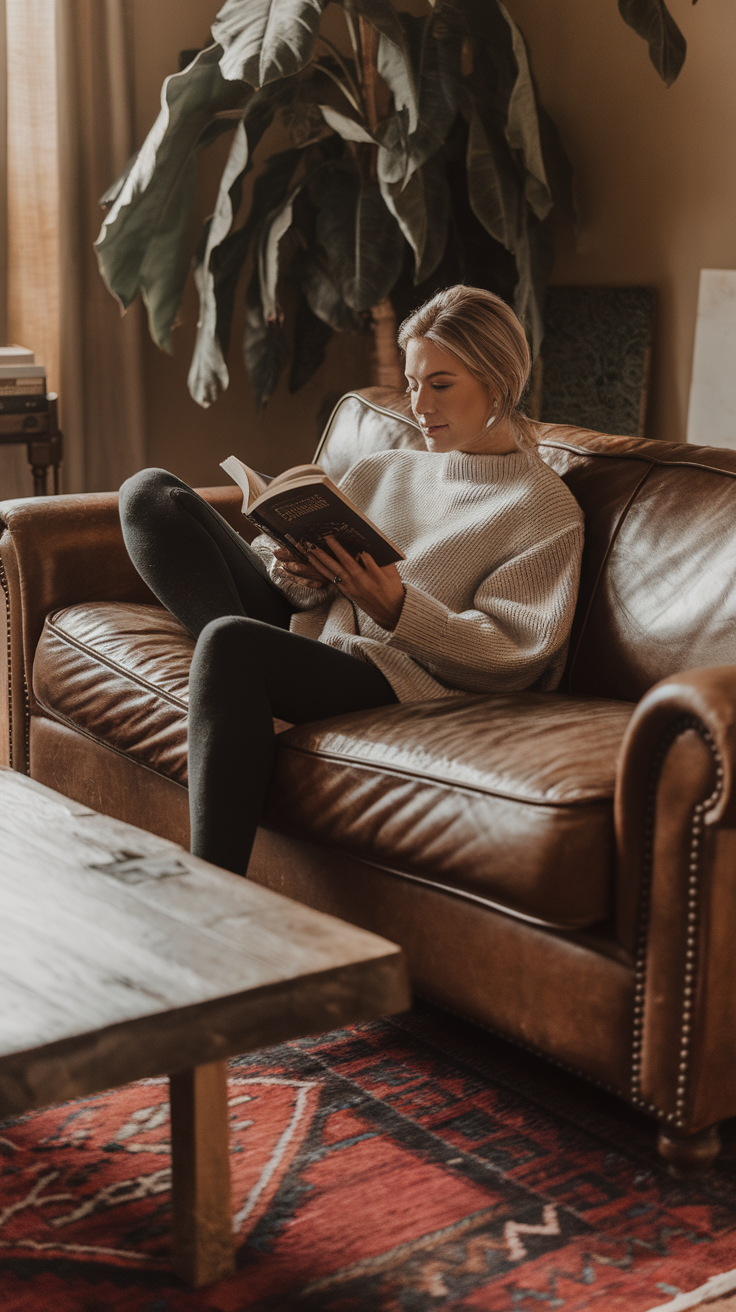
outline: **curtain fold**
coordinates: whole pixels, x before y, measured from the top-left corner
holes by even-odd
[[[102,219],[97,199],[118,175],[135,148],[130,20],[127,0],[6,0],[8,60],[8,338],[31,348],[46,366],[49,389],[58,391],[65,446],[61,488],[72,492],[110,490],[145,463],[145,417],[143,395],[140,309],[135,305],[124,318],[99,277],[93,246]],[[31,487],[23,449],[7,448],[0,452],[0,497],[29,494]]]
[[[61,317],[60,370],[66,452],[64,490],[112,490],[146,462],[141,340],[143,325],[138,303],[124,317],[100,278],[93,246],[102,218],[98,200],[120,173],[134,150],[132,45],[129,8],[125,0],[56,0],[60,180]]]
[[[49,389],[59,391],[59,180],[57,138],[57,99],[54,0],[6,0],[7,62],[7,221],[8,243],[7,327],[8,340],[31,348],[46,367]],[[24,445],[0,447],[0,497],[29,495],[33,488]]]

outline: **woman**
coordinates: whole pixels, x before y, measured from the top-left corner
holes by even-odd
[[[124,537],[132,560],[149,587],[197,639],[190,680],[189,776],[193,853],[244,875],[275,760],[274,716],[296,723],[401,702],[475,693],[555,688],[561,676],[577,592],[583,537],[582,511],[563,483],[536,453],[533,424],[518,410],[531,365],[522,326],[504,302],[485,290],[456,286],[436,295],[402,324],[399,336],[414,413],[428,449],[385,451],[357,462],[340,486],[407,555],[401,564],[378,567],[368,554],[356,561],[331,538],[329,551],[305,543],[309,564],[300,563],[264,536],[249,546],[192,490],[164,470],[145,470],[122,486],[120,503]]]

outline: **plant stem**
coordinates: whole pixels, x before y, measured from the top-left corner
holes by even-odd
[[[353,102],[357,111],[358,108],[357,101],[360,93],[358,87],[354,81],[349,68],[338,49],[328,38],[319,33],[319,40],[330,50],[334,57],[341,67],[350,88],[351,95],[355,98]],[[324,66],[321,66],[323,71],[334,77]]]
[[[358,18],[361,52],[361,74],[366,115],[369,130],[374,136],[378,127],[378,118],[376,106],[376,89],[377,65],[378,33],[361,14]]]

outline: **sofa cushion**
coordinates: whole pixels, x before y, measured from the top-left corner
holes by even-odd
[[[444,887],[552,926],[581,927],[605,920],[609,912],[614,858],[612,803],[618,749],[633,708],[629,703],[530,692],[505,696],[464,695],[441,701],[395,705],[292,728],[281,735],[278,765],[264,820],[266,826],[329,844],[404,875]],[[169,614],[157,607],[98,603],[55,612],[47,620],[34,667],[34,692],[47,713],[149,768],[181,782],[186,782],[186,699],[193,640]]]
[[[47,617],[34,661],[33,676],[34,694],[44,710],[94,739],[179,783],[187,784],[187,716],[189,668],[196,643],[171,613],[156,605],[97,602],[55,611]]]

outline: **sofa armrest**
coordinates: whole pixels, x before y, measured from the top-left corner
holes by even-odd
[[[617,924],[620,941],[633,950],[636,974],[632,1058],[632,1097],[677,1130],[691,1132],[731,1114],[722,1098],[736,1078],[736,997],[733,944],[736,939],[736,801],[734,794],[736,747],[736,665],[687,671],[660,682],[645,695],[633,715],[622,748],[615,799],[615,819],[618,849]]]
[[[47,613],[54,609],[94,601],[156,602],[134,568],[126,552],[120,528],[117,493],[104,493],[23,499],[0,502],[0,606],[4,612],[0,618],[0,763],[26,772],[28,765],[28,720],[33,707],[30,675],[33,658]],[[242,527],[241,495],[235,486],[199,490],[234,527]]]

